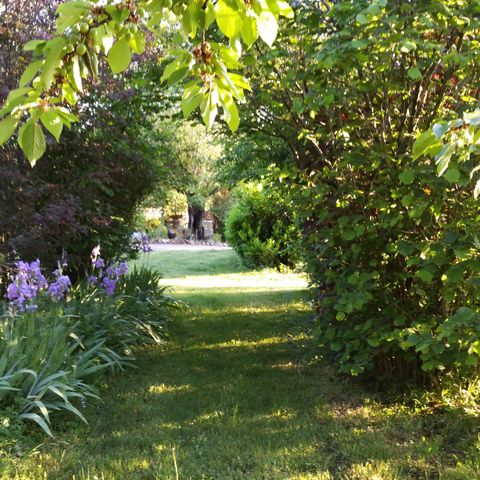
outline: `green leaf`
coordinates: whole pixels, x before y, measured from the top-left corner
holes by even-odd
[[[455,183],[459,180],[461,175],[459,170],[455,168],[449,168],[445,173],[445,175],[444,175],[447,181],[451,183]]]
[[[329,340],[333,340],[335,338],[336,334],[336,330],[330,327],[325,332],[325,337]]]
[[[406,185],[409,185],[413,183],[414,177],[414,172],[412,169],[408,169],[404,171],[399,175],[400,182]]]
[[[77,91],[82,92],[83,92],[83,85],[80,68],[79,58],[75,57],[73,62],[72,69],[72,82]]]
[[[211,128],[213,125],[216,117],[218,113],[218,89],[211,89],[201,103],[200,107],[203,120],[207,128]]]
[[[170,86],[184,79],[188,74],[190,70],[188,67],[184,67],[177,70],[171,75],[170,76],[167,82],[167,86]]]
[[[185,33],[192,39],[196,37],[197,28],[202,28],[205,23],[205,14],[200,4],[194,1],[189,5],[184,14],[182,19],[182,23]]]
[[[432,132],[435,136],[438,139],[442,137],[448,132],[450,128],[450,124],[448,123],[435,123],[432,128]]]
[[[239,116],[238,109],[231,95],[224,95],[222,100],[222,104],[224,112],[224,116],[225,120],[229,127],[232,132],[234,132],[238,129],[240,121]]]
[[[125,39],[116,41],[109,51],[107,56],[108,62],[113,73],[116,74],[120,73],[126,70],[130,64],[132,57],[132,51],[130,47],[129,42]]]
[[[29,93],[32,89],[29,87],[25,87],[21,88],[15,89],[9,92],[6,102],[7,104],[23,96],[27,93]]]
[[[69,84],[65,83],[64,83],[62,87],[62,95],[65,100],[71,105],[73,105],[77,102],[78,98],[77,94],[74,90]]]
[[[194,85],[185,88],[182,99],[182,108],[183,114],[185,118],[189,116],[195,109],[199,107],[203,99],[203,96],[201,88],[199,85]]]
[[[294,18],[294,12],[291,6],[286,1],[282,0],[266,0],[267,5],[269,10],[276,16],[280,15],[290,19]]]
[[[411,51],[413,51],[417,49],[417,45],[416,44],[413,40],[406,39],[402,41],[401,53],[407,53]]]
[[[106,25],[102,25],[98,27],[93,29],[92,29],[90,34],[93,39],[96,46],[103,48],[104,51],[107,55],[114,42],[114,37],[112,33]]]
[[[468,355],[466,359],[465,358],[465,363],[467,366],[471,366],[476,367],[478,363],[478,357],[477,357],[473,355]]]
[[[375,3],[370,4],[366,11],[369,15],[373,15],[374,16],[378,15],[381,11],[378,5],[374,2]]]
[[[431,145],[435,143],[437,139],[431,130],[428,130],[420,135],[415,141],[413,145],[413,159],[415,160],[419,158]]]
[[[128,18],[130,14],[130,10],[126,8],[118,8],[123,4],[119,3],[116,5],[108,5],[105,7],[107,12],[111,16],[113,21],[119,24],[123,22]]]
[[[66,41],[63,37],[58,37],[51,40],[46,44],[45,48],[47,52],[44,63],[42,72],[40,76],[41,84],[43,90],[48,90],[53,82],[54,76],[56,70],[59,66],[59,62],[63,55],[63,49],[66,45]]]
[[[270,12],[263,11],[258,18],[257,24],[258,32],[263,41],[269,46],[272,47],[277,35],[278,31],[278,24],[276,19],[274,15]]]
[[[257,22],[256,18],[248,12],[246,17],[242,25],[241,31],[241,35],[243,40],[247,47],[249,47],[256,41],[258,37]]]
[[[63,123],[62,119],[58,113],[55,108],[51,108],[42,114],[40,118],[42,123],[49,132],[56,138],[57,142],[59,141],[63,128],[64,123]]]
[[[445,172],[449,165],[450,160],[455,150],[454,145],[450,144],[446,144],[435,158],[437,165],[437,173],[439,177]]]
[[[464,276],[464,272],[462,267],[456,265],[451,267],[445,272],[445,280],[449,283],[458,283],[462,281]]]
[[[75,115],[68,111],[66,108],[62,107],[57,107],[56,110],[58,114],[61,118],[65,126],[66,125],[69,129],[71,126],[71,124],[79,121],[79,118]]]
[[[46,43],[46,41],[44,40],[31,40],[24,45],[23,50],[26,51],[33,51],[37,49],[39,47],[43,47]]]
[[[338,341],[334,341],[330,343],[330,347],[332,351],[337,352],[341,350],[342,348],[342,343]]]
[[[444,366],[439,361],[432,359],[430,359],[422,364],[421,369],[427,372],[436,369],[440,369],[440,370],[444,369]]]
[[[32,62],[31,62],[27,68],[25,70],[20,80],[20,85],[21,87],[25,87],[36,75],[38,71],[39,71],[43,64],[43,60],[37,60]]]
[[[189,52],[182,52],[182,55],[177,56],[173,61],[166,66],[162,75],[161,80],[163,82],[169,79],[173,75],[175,71],[186,67],[189,63],[190,59],[190,55],[185,55]]]
[[[38,159],[42,157],[46,149],[46,143],[44,134],[41,127],[35,122],[29,121],[20,128],[18,138],[18,142],[21,148],[27,157],[30,163],[33,167]]]
[[[410,256],[415,250],[414,246],[405,241],[399,241],[397,245],[397,252],[404,256]]]
[[[81,1],[74,1],[68,2],[62,4],[58,7],[56,12],[58,16],[56,21],[56,25],[58,33],[63,34],[68,28],[72,27],[81,20],[84,15],[88,12],[89,6],[87,2]]]
[[[44,431],[48,435],[53,438],[53,435],[48,425],[43,418],[38,415],[39,414],[31,413],[24,413],[19,416],[19,418],[32,420],[38,424]]]
[[[13,134],[18,124],[18,120],[10,116],[0,121],[0,146],[6,143]]]
[[[361,13],[360,13],[356,15],[356,20],[360,25],[364,25],[369,23],[369,19],[368,18],[365,14]]]
[[[62,407],[76,415],[79,418],[85,423],[88,424],[88,422],[82,413],[75,407],[69,402],[65,402],[64,406]]]
[[[474,198],[477,199],[480,195],[480,181],[479,179],[476,183],[474,190]]]
[[[369,45],[369,41],[366,39],[362,39],[358,40],[354,40],[351,42],[351,46],[355,49],[360,50],[365,48]]]
[[[231,3],[227,3],[226,0],[219,0],[215,9],[215,15],[217,24],[221,32],[228,38],[234,38],[240,33],[242,26],[244,12],[240,12],[238,9],[234,9],[231,5],[238,5]]]
[[[143,32],[136,32],[138,33],[134,34],[129,43],[130,46],[134,53],[140,55],[144,53],[146,47],[146,43],[145,36]]]
[[[249,84],[247,79],[246,79],[242,76],[238,74],[232,73],[230,71],[229,76],[233,84],[238,88],[245,90],[251,91],[251,85]]]
[[[409,77],[413,80],[417,81],[422,79],[422,74],[418,68],[416,67],[412,67],[408,69],[407,73]]]
[[[342,231],[341,236],[342,239],[349,241],[353,240],[357,236],[354,230],[349,229],[347,230]]]
[[[425,269],[420,269],[416,274],[420,279],[427,283],[431,283],[433,279],[433,275],[429,270]]]

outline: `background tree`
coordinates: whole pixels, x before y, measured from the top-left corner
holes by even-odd
[[[0,56],[0,102],[5,101],[9,92],[17,87],[20,78],[32,56],[28,53],[23,51],[23,45],[33,37],[47,39],[52,32],[55,10],[61,1],[55,0],[49,2],[20,0],[9,0],[0,2],[0,43],[1,47]]]
[[[188,228],[195,237],[201,239],[203,238],[202,221],[205,210],[206,203],[210,196],[219,190],[220,186],[215,177],[215,165],[222,152],[222,140],[206,130],[204,126],[198,123],[174,119],[164,119],[156,121],[159,154],[157,158],[162,175],[162,181],[158,185],[156,193],[149,199],[149,203],[156,201],[160,204],[166,200],[166,194],[169,189],[173,189],[187,196],[189,221]]]

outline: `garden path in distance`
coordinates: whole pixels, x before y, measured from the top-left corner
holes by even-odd
[[[475,422],[463,415],[442,415],[393,402],[381,404],[357,382],[339,376],[319,352],[309,335],[313,315],[309,306],[305,280],[295,274],[269,271],[247,271],[233,251],[166,251],[153,253],[141,260],[164,273],[164,284],[172,286],[171,294],[188,304],[172,323],[170,343],[160,347],[147,347],[138,352],[137,368],[110,380],[102,392],[103,402],[88,406],[89,426],[73,422],[52,441],[48,441],[19,463],[8,478],[22,479],[129,480],[218,480],[310,480],[357,479],[361,480],[434,479],[478,479]]]

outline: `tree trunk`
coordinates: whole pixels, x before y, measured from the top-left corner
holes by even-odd
[[[205,211],[204,208],[197,205],[190,205],[189,203],[188,210],[189,221],[188,228],[192,233],[192,237],[199,240],[204,240],[204,233],[202,225],[203,216]]]

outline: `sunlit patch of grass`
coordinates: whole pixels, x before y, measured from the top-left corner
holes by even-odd
[[[163,383],[159,385],[153,385],[148,388],[148,392],[151,393],[162,394],[171,393],[186,392],[190,392],[193,388],[189,385],[167,385]]]
[[[234,339],[224,342],[209,344],[199,344],[187,348],[190,350],[214,350],[238,348],[245,349],[256,349],[264,345],[282,345],[293,341],[297,341],[308,338],[306,334],[300,333],[297,335],[286,338],[282,337],[276,337],[264,338],[253,341],[238,339]]]
[[[213,275],[191,276],[176,278],[167,278],[162,281],[163,284],[174,287],[175,290],[186,290],[195,289],[199,290],[206,289],[238,289],[245,293],[249,290],[259,289],[263,291],[271,289],[282,289],[286,290],[303,289],[307,288],[307,283],[306,279],[298,275],[292,274],[282,274],[278,272],[266,272],[267,273],[244,274],[229,274]]]

